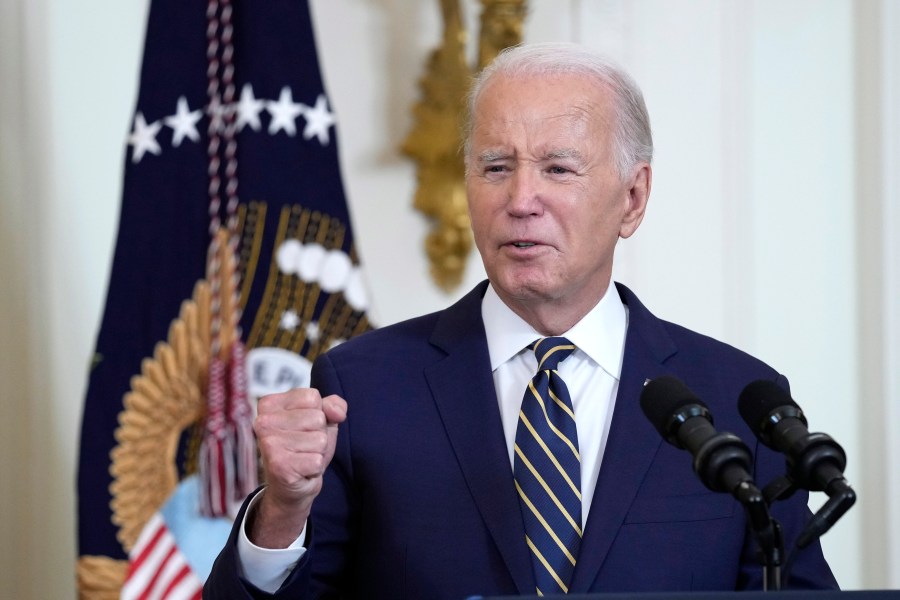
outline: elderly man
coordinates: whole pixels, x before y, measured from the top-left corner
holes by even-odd
[[[204,590],[207,597],[245,598],[276,591],[279,597],[464,598],[470,595],[544,595],[596,591],[724,590],[762,587],[762,571],[742,507],[729,495],[710,492],[690,472],[690,456],[664,443],[641,413],[638,402],[645,381],[664,375],[678,376],[708,402],[720,428],[753,439],[734,408],[742,386],[758,378],[787,383],[774,369],[733,348],[654,317],[628,288],[611,282],[615,243],[634,234],[643,219],[651,186],[652,139],[643,97],[630,77],[585,50],[568,44],[526,45],[503,53],[473,84],[465,153],[468,201],[475,240],[489,279],[448,309],[375,331],[341,345],[315,361],[311,388],[262,398],[256,423],[267,485],[247,502]],[[805,587],[836,586],[817,544],[796,559],[791,584]],[[772,507],[790,545],[809,516],[804,493]],[[784,472],[784,458],[757,446],[754,477],[763,484]]]

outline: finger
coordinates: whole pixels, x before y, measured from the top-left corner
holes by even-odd
[[[337,424],[325,430],[299,433],[286,432],[282,435],[270,435],[259,440],[259,446],[267,481],[273,481],[291,488],[304,484],[306,480],[318,477],[324,473],[334,454],[335,442],[337,435]]]
[[[328,434],[325,428],[310,431],[298,432],[286,431],[264,436],[260,441],[260,451],[267,454],[272,454],[282,451],[288,454],[313,453],[325,453],[328,446]]]
[[[312,456],[310,462],[299,464],[295,462],[286,463],[278,462],[270,464],[263,474],[265,484],[283,500],[289,500],[295,502],[310,502],[321,490],[324,468],[318,468]]]
[[[305,484],[308,480],[317,478],[322,476],[328,464],[321,452],[285,453],[281,452],[268,457],[264,462],[264,468],[268,482],[278,482],[289,487],[294,487]]]
[[[274,411],[258,414],[253,424],[256,435],[260,438],[272,436],[280,436],[284,434],[293,434],[311,431],[324,431],[328,425],[325,413],[322,409],[294,409]]]
[[[322,404],[322,399],[318,391],[314,388],[295,388],[285,392],[267,395],[260,398],[257,409],[258,413],[262,413],[274,411],[308,408],[321,408]]]
[[[329,426],[340,424],[346,419],[348,407],[346,401],[338,395],[331,395],[326,397],[322,401],[322,408]]]

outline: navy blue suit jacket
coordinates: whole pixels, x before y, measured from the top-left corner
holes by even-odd
[[[308,551],[276,596],[287,598],[351,597],[358,598],[462,599],[471,595],[534,594],[535,588],[522,519],[501,424],[480,310],[484,283],[448,309],[368,333],[333,349],[315,362],[311,382],[324,395],[337,393],[348,401],[348,420],[340,426],[336,452],[313,510]],[[645,379],[668,375],[679,377],[709,405],[718,430],[737,433],[755,452],[755,478],[760,487],[785,472],[784,458],[760,446],[736,412],[737,397],[747,382],[760,379],[788,382],[766,364],[734,348],[654,317],[624,285],[616,288],[630,311],[623,365],[610,432],[570,592],[709,590],[761,588],[762,576],[753,539],[747,534],[744,510],[730,495],[708,491],[692,472],[690,454],[664,443],[640,410],[639,400]],[[268,597],[240,579],[233,532],[206,585],[205,598]],[[791,579],[792,587],[837,587],[817,543],[798,556]],[[807,494],[799,493],[773,507],[773,515],[783,524],[789,548],[808,517]]]

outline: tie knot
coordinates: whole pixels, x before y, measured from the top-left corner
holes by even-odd
[[[566,358],[575,350],[575,346],[567,339],[563,337],[548,337],[537,340],[533,345],[533,349],[538,362],[538,370],[556,370],[559,363]]]

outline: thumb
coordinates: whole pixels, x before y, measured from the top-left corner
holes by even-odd
[[[322,409],[326,417],[327,429],[327,445],[325,454],[326,464],[330,462],[334,454],[335,450],[339,424],[345,421],[347,414],[347,402],[339,396],[335,395],[331,395],[322,400]]]
[[[337,395],[330,395],[322,399],[322,408],[326,418],[327,424],[330,428],[336,426],[345,421],[347,414],[347,404],[344,399]]]

